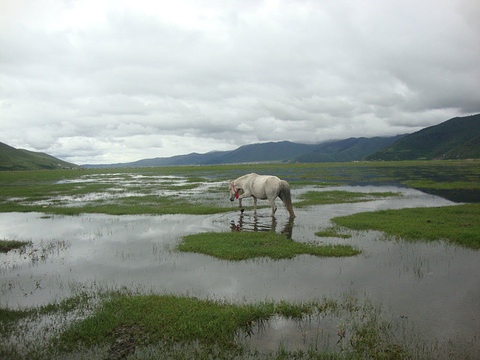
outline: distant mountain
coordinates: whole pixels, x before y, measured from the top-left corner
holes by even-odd
[[[393,137],[379,137],[367,138],[363,137],[359,138],[350,138],[343,140],[327,142],[317,145],[313,151],[303,154],[297,157],[295,161],[304,163],[313,162],[344,162],[361,160],[364,157],[388,146],[406,135],[398,135]]]
[[[319,144],[308,144],[294,143],[288,141],[261,143],[242,146],[232,151],[221,151],[211,152],[204,154],[193,153],[184,155],[169,157],[146,159],[128,163],[93,165],[82,165],[85,167],[146,167],[176,165],[203,165],[249,163],[268,162],[339,162],[361,160],[364,156],[381,149],[391,144],[404,135],[399,136],[388,138],[374,137],[376,138],[353,138]]]
[[[213,160],[211,164],[241,163],[256,162],[263,162],[286,161],[293,160],[297,157],[305,153],[313,150],[317,145],[296,143],[285,141],[281,142],[272,142],[248,145],[242,146],[237,149],[230,152]]]
[[[457,159],[480,158],[480,114],[470,116],[453,118],[435,126],[428,127],[412,134],[406,136],[395,142],[386,148],[365,157],[366,160],[406,160]]]
[[[64,161],[44,153],[30,151],[22,149],[17,149],[0,142],[0,170],[28,170],[51,169],[55,169],[76,168],[79,166]]]
[[[303,144],[286,141],[255,144],[242,146],[232,151],[216,151],[203,154],[193,153],[179,156],[145,159],[129,163],[94,165],[83,165],[87,167],[141,167],[175,165],[199,165],[270,162],[340,162],[364,160],[404,160],[427,159],[449,159],[480,158],[480,114],[470,116],[451,119],[435,126],[429,127],[412,134],[397,135],[393,137],[353,138],[325,142],[318,144]]]
[[[445,159],[480,159],[480,136],[477,136],[472,139],[448,151],[445,155]]]
[[[181,155],[170,157],[163,157],[148,159],[127,163],[96,165],[82,165],[85,167],[145,167],[177,165],[205,165],[222,164],[239,163],[270,162],[285,161],[292,160],[301,154],[314,149],[316,145],[301,144],[285,141],[281,142],[273,142],[241,146],[235,150],[231,151],[215,151],[204,154],[193,153],[185,155]]]
[[[221,151],[214,151],[204,154],[192,153],[184,155],[179,155],[171,157],[160,157],[140,160],[133,162],[126,163],[106,164],[91,165],[89,164],[83,165],[83,167],[92,168],[97,168],[114,167],[118,168],[135,167],[153,167],[158,166],[191,165],[201,165],[208,164],[215,159],[224,155],[231,152],[227,151],[223,152]]]

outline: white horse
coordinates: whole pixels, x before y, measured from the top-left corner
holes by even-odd
[[[254,201],[254,213],[256,213],[257,199],[263,200],[268,199],[272,209],[272,216],[274,216],[277,209],[275,202],[276,197],[278,197],[282,200],[290,214],[291,217],[295,217],[291,201],[290,186],[286,181],[282,180],[275,176],[265,175],[260,175],[252,173],[240,177],[235,180],[230,182],[229,186],[230,196],[230,200],[234,201],[236,197],[239,201],[239,205],[242,211],[242,199],[248,197],[253,197]],[[239,191],[244,191],[240,196]]]

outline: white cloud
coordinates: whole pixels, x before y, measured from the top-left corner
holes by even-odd
[[[354,136],[396,135],[439,123],[452,117],[480,112],[480,34],[477,20],[480,8],[475,0],[384,1],[370,0],[359,3],[343,1],[199,1],[94,0],[41,0],[34,2],[19,0],[0,3],[0,118],[0,140],[10,145],[46,152],[76,163],[122,162],[160,156],[231,149],[246,143],[283,140],[311,142]]]

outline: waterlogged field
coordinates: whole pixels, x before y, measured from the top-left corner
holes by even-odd
[[[390,359],[423,358],[480,358],[479,215],[479,162],[428,162],[221,166],[0,173],[0,340],[0,358],[139,358],[143,359],[166,358],[385,358]],[[254,217],[251,199],[244,200],[244,214],[228,198],[228,181],[251,171],[276,175],[290,181],[296,218],[291,219],[279,198],[277,216],[272,219],[266,200]]]

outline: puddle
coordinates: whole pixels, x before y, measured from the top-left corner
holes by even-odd
[[[373,231],[346,231],[353,236],[349,239],[317,238],[314,233],[330,225],[330,218],[366,211],[412,207],[453,205],[449,200],[415,190],[391,186],[334,187],[334,190],[363,191],[400,192],[404,196],[352,204],[338,204],[295,209],[297,217],[292,221],[280,203],[275,220],[269,216],[270,208],[258,209],[258,216],[253,216],[252,203],[245,200],[246,211],[242,215],[233,204],[231,213],[203,216],[181,215],[146,216],[112,216],[100,214],[87,214],[76,216],[46,216],[40,213],[0,213],[0,238],[32,242],[25,250],[0,254],[0,307],[19,308],[45,304],[68,297],[79,289],[111,289],[123,287],[149,292],[186,294],[197,297],[227,299],[235,302],[273,300],[309,301],[313,299],[336,298],[346,293],[354,293],[361,299],[374,299],[383,303],[392,315],[416,324],[426,337],[443,340],[460,336],[471,338],[480,334],[480,252],[439,242],[413,243],[385,239],[381,233]],[[324,258],[301,256],[288,260],[257,259],[237,262],[219,260],[205,255],[180,253],[174,250],[180,238],[189,234],[211,231],[272,231],[287,233],[295,241],[351,244],[363,251],[360,256],[345,258]],[[299,344],[309,339],[316,339],[320,328],[335,338],[335,323],[328,323],[326,328],[313,322],[308,329],[302,324],[276,319],[262,332],[257,332],[255,346],[261,348],[282,337]],[[294,197],[309,189],[294,189]],[[219,186],[215,183],[204,186]]]
[[[316,319],[303,321],[288,319],[279,316],[275,316],[267,322],[255,326],[253,330],[254,335],[248,338],[247,342],[251,348],[264,352],[274,352],[278,350],[280,343],[283,349],[294,351],[300,350],[307,351],[311,348],[329,350],[333,350],[337,344],[338,339],[339,323],[338,319],[331,315],[327,316],[316,316]]]

